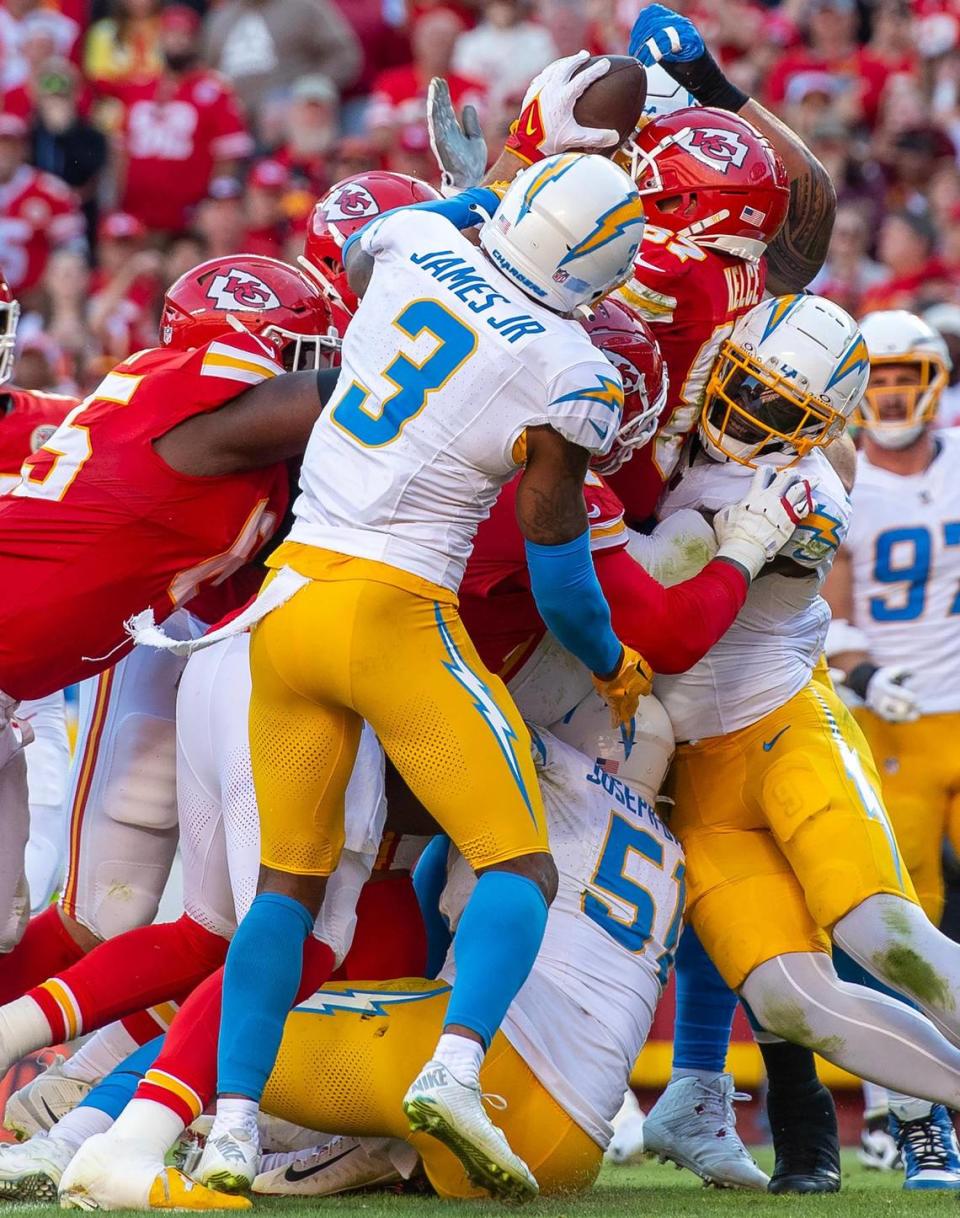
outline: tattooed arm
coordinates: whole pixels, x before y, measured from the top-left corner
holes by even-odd
[[[767,288],[774,296],[802,291],[812,280],[825,263],[837,207],[836,193],[827,171],[794,132],[756,101],[750,98],[739,111],[740,115],[757,127],[771,142],[784,161],[790,181],[790,204],[783,226],[766,250]]]
[[[517,488],[516,509],[519,526],[525,539],[543,546],[559,545],[577,538],[588,528],[588,521],[582,486],[590,463],[587,450],[571,443],[549,426],[529,427],[526,432],[526,464]]]

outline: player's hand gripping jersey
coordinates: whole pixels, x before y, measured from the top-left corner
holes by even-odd
[[[699,663],[680,676],[658,677],[656,690],[672,720],[677,741],[697,740],[738,731],[781,706],[808,684],[812,671],[821,656],[831,613],[819,592],[850,521],[850,502],[837,476],[821,451],[813,450],[793,467],[813,484],[815,504],[781,552],[773,569],[755,580],[734,623]],[[751,468],[731,462],[716,462],[698,452],[662,501],[659,513],[665,518],[683,507],[715,512],[740,498],[754,472]],[[808,576],[790,567],[808,568]]]
[[[531,301],[505,277],[493,274],[489,260],[440,215],[398,212],[368,225],[356,240],[376,259],[372,279],[343,344],[341,375],[333,403],[316,424],[306,454],[290,540],[387,564],[453,591],[457,590],[478,524],[487,516],[501,486],[517,471],[522,453],[519,441],[527,427],[548,424],[573,443],[593,452],[606,452],[621,420],[622,387],[618,372],[597,352],[582,328]]]
[[[57,394],[9,388],[0,390],[0,495],[9,491],[19,483],[22,461],[45,443],[67,415],[78,403],[78,398]]]
[[[217,477],[186,476],[170,468],[155,451],[152,442],[189,417],[214,409],[284,369],[253,336],[236,334],[186,352],[158,349],[138,353],[119,365],[24,464],[22,481],[0,503],[0,581],[4,589],[0,615],[0,689],[16,698],[36,698],[93,675],[117,661],[133,644],[124,631],[124,621],[149,605],[159,623],[209,585],[219,585],[253,555],[276,528],[288,502],[285,465]]]
[[[852,559],[854,624],[866,634],[873,664],[903,666],[910,671],[909,688],[917,693],[921,715],[960,711],[960,490],[956,475],[960,454],[960,431],[946,430],[937,433],[938,454],[926,470],[908,477],[873,466],[861,452],[853,496],[854,509],[847,547]]]

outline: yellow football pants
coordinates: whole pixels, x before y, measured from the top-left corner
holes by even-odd
[[[434,1138],[411,1133],[401,1106],[405,1090],[432,1052],[443,1023],[449,986],[417,978],[394,981],[327,985],[308,1002],[312,1010],[297,1009],[288,1017],[280,1052],[261,1104],[267,1111],[301,1125],[331,1133],[406,1139],[417,1149],[433,1187],[441,1196],[461,1198],[486,1196],[470,1184],[457,1158]],[[491,1112],[515,1152],[523,1158],[537,1179],[542,1194],[568,1193],[590,1188],[599,1171],[603,1151],[554,1100],[502,1034],[497,1033],[484,1059],[480,1077],[482,1092],[502,1096],[507,1107]]]
[[[885,892],[917,898],[881,801],[879,779],[863,735],[831,687],[816,678],[785,705],[743,730],[678,747],[667,790],[676,803],[668,823],[684,847],[687,869],[687,915],[725,980],[735,990],[760,963],[785,953],[831,950],[825,931],[869,896]]]
[[[313,580],[253,628],[250,653],[252,688],[249,718],[252,767],[261,820],[261,859],[266,866],[289,873],[327,875],[335,869],[343,844],[344,794],[354,763],[363,719],[370,723],[401,776],[475,869],[548,848],[545,819],[526,728],[503,683],[484,668],[461,623],[452,593],[385,565],[288,542],[273,555],[271,566],[290,565]]]
[[[864,708],[853,712],[874,755],[881,780],[883,796],[892,825],[921,904],[934,926],[940,924],[944,902],[944,884],[942,870],[942,844],[947,836],[957,850],[960,846],[960,713],[931,714],[911,723],[890,724]]]

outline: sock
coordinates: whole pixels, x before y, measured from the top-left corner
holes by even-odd
[[[503,871],[488,871],[481,875],[459,922],[456,938],[455,954],[457,971],[445,1019],[445,1025],[462,1025],[479,1034],[487,1047],[501,1023],[511,1002],[527,978],[541,944],[547,917],[547,906],[539,887],[526,877]]]
[[[759,1047],[767,1073],[770,1091],[784,1097],[809,1095],[821,1086],[816,1070],[814,1055],[809,1049],[780,1040],[770,1043],[760,1043]]]
[[[186,1127],[176,1114],[162,1105],[134,1098],[127,1105],[117,1118],[112,1129],[116,1136],[147,1143],[159,1157],[163,1158]]]
[[[377,873],[381,878],[367,882],[361,890],[356,911],[357,920],[351,947],[336,974],[337,980],[385,980],[397,978],[426,976],[427,956],[427,937],[412,879],[408,873]]]
[[[440,834],[433,837],[420,856],[413,873],[413,885],[420,908],[427,939],[427,956],[425,977],[435,978],[442,967],[452,940],[449,927],[439,908],[440,898],[447,880],[447,864],[450,842],[445,835]]]
[[[139,1083],[162,1049],[163,1037],[159,1036],[151,1042],[139,1047],[124,1061],[118,1065],[84,1097],[75,1111],[85,1108],[93,1108],[107,1114],[112,1121],[118,1118],[128,1103],[133,1097]]]
[[[440,1037],[433,1058],[444,1064],[458,1081],[468,1086],[477,1086],[479,1082],[479,1072],[484,1056],[484,1046],[473,1040],[456,1034],[443,1033]]]
[[[890,1109],[890,1094],[887,1089],[873,1083],[863,1080],[862,1085],[864,1104],[864,1120],[868,1122],[873,1119],[886,1116]]]
[[[48,1021],[42,1009],[32,997],[26,995],[0,1008],[0,1042],[3,1052],[3,1060],[0,1065],[4,1074],[8,1067],[28,1053],[58,1042],[63,1037],[53,1037]]]
[[[734,1017],[738,999],[725,983],[707,954],[691,926],[687,925],[682,933],[675,959],[676,1009],[674,1031],[673,1066],[672,1079],[695,1076],[706,1082],[711,1081],[724,1072]]]
[[[895,1118],[901,1122],[925,1118],[930,1116],[933,1106],[931,1102],[904,1095],[900,1093],[892,1091],[888,1093],[889,1111]]]
[[[229,944],[226,939],[207,930],[185,914],[176,921],[137,928],[102,943],[74,965],[29,992],[50,1020],[52,1043],[67,1040],[191,989],[222,964]]]
[[[218,1094],[236,1094],[259,1101],[278,1052],[285,1020],[294,1003],[302,972],[303,948],[314,921],[306,907],[289,896],[271,893],[259,893],[241,922],[230,946],[224,970],[221,1029],[218,1052]]]
[[[104,1111],[94,1107],[82,1107],[78,1106],[64,1115],[51,1130],[49,1135],[76,1152],[87,1138],[105,1132],[114,1124],[114,1118]]]
[[[11,952],[0,956],[0,1004],[5,1004],[21,996],[42,981],[63,971],[82,957],[84,952],[71,936],[64,925],[57,906],[51,906],[39,916],[31,919],[21,940]]]
[[[132,1037],[121,1022],[115,1022],[100,1030],[81,1045],[74,1054],[63,1063],[61,1070],[66,1077],[94,1084],[105,1078],[114,1068],[127,1060],[142,1043]],[[153,1025],[153,1039],[157,1038],[157,1027]]]
[[[215,1122],[218,1135],[221,1130],[246,1129],[256,1129],[259,1140],[259,1130],[257,1124],[257,1119],[259,1108],[255,1100],[236,1097],[220,1097],[217,1102]]]

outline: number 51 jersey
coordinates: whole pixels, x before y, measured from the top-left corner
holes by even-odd
[[[607,452],[620,423],[623,389],[618,371],[592,346],[582,326],[532,302],[441,214],[405,210],[391,213],[364,228],[357,240],[375,262],[371,281],[343,342],[341,372],[333,403],[316,423],[303,464],[291,540],[386,564],[456,592],[479,523],[486,517],[502,485],[513,476],[522,459],[521,437],[527,427],[548,424],[573,443],[594,452]]]
[[[252,335],[233,334],[187,352],[153,349],[133,355],[108,374],[91,396],[74,408],[46,443],[24,462],[20,483],[0,503],[0,689],[17,699],[38,698],[93,675],[119,660],[133,646],[124,629],[126,619],[150,606],[159,622],[239,569],[275,530],[287,503],[286,466],[278,464],[250,472],[213,477],[186,476],[170,468],[155,451],[153,441],[193,415],[216,409],[254,384],[284,371]],[[217,604],[215,614],[205,607],[204,620],[214,620],[229,605]]]

